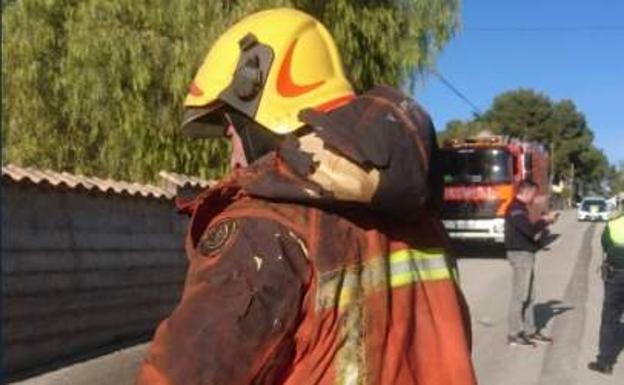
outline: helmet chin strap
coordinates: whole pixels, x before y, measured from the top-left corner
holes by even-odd
[[[230,122],[226,135],[230,140],[231,144],[230,165],[231,169],[234,169],[248,166],[247,158],[242,145],[242,140],[232,124]]]
[[[277,149],[283,137],[271,132],[256,122],[241,113],[235,112],[226,113],[227,118],[232,124],[241,141],[243,150],[248,164],[250,164],[268,153]]]

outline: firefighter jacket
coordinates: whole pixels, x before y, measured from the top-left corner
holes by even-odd
[[[469,318],[458,285],[454,264],[446,251],[447,239],[438,214],[442,184],[435,163],[436,151],[435,132],[427,115],[413,102],[397,92],[381,86],[330,112],[307,110],[300,116],[310,127],[309,134],[287,140],[282,147],[247,168],[235,172],[217,187],[209,190],[183,208],[193,214],[186,243],[190,264],[182,298],[170,317],[160,324],[138,377],[138,385],[245,385],[249,384],[328,385],[475,385],[470,356]]]

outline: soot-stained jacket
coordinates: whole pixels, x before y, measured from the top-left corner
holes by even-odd
[[[470,356],[469,318],[457,282],[455,267],[446,250],[447,239],[438,214],[442,183],[434,160],[437,155],[435,132],[427,115],[411,100],[390,88],[379,87],[330,112],[307,110],[300,117],[310,126],[310,134],[287,140],[279,151],[266,156],[246,169],[239,170],[183,208],[192,215],[186,246],[190,264],[182,297],[174,312],[159,327],[138,376],[138,385],[344,384],[349,385],[475,385]]]

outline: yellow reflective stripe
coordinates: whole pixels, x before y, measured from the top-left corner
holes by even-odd
[[[388,257],[372,259],[361,265],[350,266],[343,269],[325,273],[320,276],[316,304],[318,310],[336,307],[343,308],[360,296],[365,295],[371,291],[386,287],[396,288],[419,282],[453,279],[455,276],[449,267],[442,249],[433,249],[419,250],[413,249],[405,249],[391,253]]]
[[[404,250],[395,251],[390,254],[390,258],[391,262],[399,262],[407,260],[416,259],[424,259],[422,260],[439,258],[444,255],[444,251],[441,249],[425,249],[421,250],[415,249],[402,249]]]
[[[413,283],[421,281],[431,281],[449,279],[451,278],[451,274],[448,268],[440,268],[431,270],[423,271],[417,271],[405,273],[398,275],[391,275],[391,287],[395,288],[407,285]]]
[[[429,281],[451,279],[452,275],[447,263],[443,250],[436,249],[426,250],[407,249],[395,252],[390,255],[390,278],[391,287],[395,288],[421,281]]]

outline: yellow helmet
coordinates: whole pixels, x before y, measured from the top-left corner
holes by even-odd
[[[275,134],[289,134],[304,125],[298,118],[298,113],[305,108],[320,108],[347,100],[353,95],[352,87],[344,75],[340,58],[335,44],[330,34],[320,22],[305,13],[293,9],[281,8],[255,13],[245,18],[227,30],[214,44],[194,78],[184,104],[185,108],[183,130],[190,135],[203,136],[221,136],[224,132],[222,116],[223,108],[232,108],[244,114]]]

